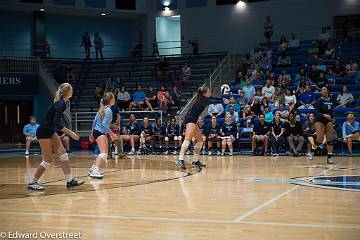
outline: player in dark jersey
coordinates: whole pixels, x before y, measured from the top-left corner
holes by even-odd
[[[314,105],[316,112],[315,117],[316,117],[315,121],[316,133],[316,145],[319,146],[324,141],[324,137],[326,137],[326,143],[328,152],[326,160],[328,164],[333,164],[332,158],[333,144],[333,122],[335,117],[333,112],[334,108],[339,105],[337,101],[331,98],[330,93],[330,89],[327,85],[321,88],[321,98],[317,99]]]
[[[212,155],[212,152],[213,144],[216,143],[217,149],[217,155],[220,155],[220,150],[219,152],[220,146],[220,140],[221,142],[220,133],[220,126],[217,122],[217,120],[216,116],[212,116],[211,119],[211,121],[207,127],[205,133],[206,136],[208,141],[208,155]]]
[[[237,128],[236,124],[231,121],[231,114],[229,113],[227,113],[225,118],[225,122],[223,124],[221,128],[222,148],[221,156],[224,156],[225,154],[226,145],[228,146],[229,150],[229,155],[232,156],[233,154],[233,143],[237,134]]]
[[[208,87],[200,87],[197,92],[195,100],[192,106],[188,112],[185,118],[184,123],[186,127],[185,138],[182,144],[178,160],[176,161],[177,165],[183,169],[186,169],[186,165],[184,159],[185,154],[190,144],[191,139],[195,136],[196,142],[194,149],[194,158],[192,162],[193,166],[199,169],[206,166],[200,162],[199,158],[199,154],[203,144],[203,138],[198,127],[196,123],[197,123],[199,117],[206,107],[207,105],[211,103],[210,97],[211,93]]]
[[[148,117],[144,117],[143,119],[143,123],[140,129],[141,132],[140,137],[140,141],[139,150],[137,153],[137,154],[141,154],[142,152],[146,153],[147,150],[146,143],[150,143],[150,147],[152,148],[153,144],[153,139],[152,137],[153,133],[153,129],[151,125],[150,126]]]
[[[38,167],[34,175],[26,187],[31,190],[44,190],[44,188],[38,181],[45,171],[50,168],[53,161],[53,155],[52,157],[53,150],[59,158],[61,162],[61,167],[67,180],[67,188],[70,188],[81,185],[86,181],[82,180],[77,180],[72,177],[68,155],[65,150],[60,138],[56,132],[56,128],[67,134],[75,140],[79,140],[79,136],[77,134],[65,127],[64,122],[61,120],[66,109],[66,102],[72,97],[73,91],[72,87],[69,83],[64,83],[59,86],[59,88],[55,94],[54,103],[48,108],[45,120],[37,129],[36,136],[39,141],[41,149],[42,161]]]
[[[130,122],[129,123],[126,127],[126,129],[120,137],[120,146],[122,153],[123,151],[123,145],[124,141],[129,141],[131,146],[131,151],[127,154],[132,155],[136,154],[135,153],[135,144],[140,138],[140,127],[136,120],[136,118],[134,114],[131,114],[129,118]]]
[[[162,150],[162,144],[163,144],[166,133],[166,127],[161,123],[161,119],[160,118],[156,118],[156,122],[153,126],[152,129],[153,135],[153,139],[154,143],[158,143],[160,146],[160,154]]]
[[[205,143],[205,144],[203,144],[201,151],[200,151],[203,156],[205,154],[206,139],[206,134],[205,136],[206,129],[206,125],[205,125],[203,120],[202,117],[199,117],[197,123],[197,125],[199,129],[203,139],[203,143]],[[196,142],[195,137],[194,138],[193,136],[192,141],[193,146],[195,146]]]
[[[170,141],[175,143],[174,150],[173,154],[175,155],[178,154],[177,150],[181,144],[182,137],[180,133],[180,127],[177,123],[176,125],[176,121],[175,117],[170,118],[170,122],[167,127],[167,131],[165,139],[166,147],[166,149],[165,154],[169,154],[169,143]]]

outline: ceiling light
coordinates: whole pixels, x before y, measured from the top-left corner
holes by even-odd
[[[41,8],[40,11],[42,11],[42,12],[46,10],[43,8]]]
[[[100,13],[101,16],[106,16],[106,13]]]

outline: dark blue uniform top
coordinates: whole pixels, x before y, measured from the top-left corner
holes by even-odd
[[[323,121],[329,122],[330,120],[327,119],[322,115],[326,114],[330,115],[332,119],[333,117],[334,119],[334,113],[333,111],[334,109],[338,104],[339,103],[335,100],[331,98],[327,99],[325,99],[322,97],[321,97],[315,101],[314,107],[316,111],[315,117],[316,115],[316,121],[322,122]]]
[[[208,135],[213,134],[220,135],[220,126],[221,125],[217,124],[214,126],[213,127],[211,123],[209,123],[206,129],[206,136],[210,136]]]
[[[116,123],[117,121],[117,115],[120,111],[118,106],[115,104],[112,106],[111,105],[111,109],[113,114],[112,118],[112,122],[110,123]]]
[[[263,123],[265,124],[261,124],[260,120],[258,123],[256,123],[253,129],[253,132],[255,132],[255,135],[260,135],[258,136],[267,135],[271,130],[271,125],[266,122]]]
[[[180,134],[180,128],[178,124],[177,126],[177,124],[173,126],[170,123],[167,127],[167,135],[172,135],[179,136]]]
[[[224,122],[222,126],[221,131],[222,136],[231,136],[231,135],[235,137],[236,137],[237,129],[236,125],[233,123],[227,124],[229,123]]]
[[[136,121],[133,123],[130,122],[126,127],[127,133],[130,135],[139,135],[140,133],[140,129],[139,125]]]
[[[66,104],[64,100],[60,99],[59,101],[52,103],[48,109],[45,120],[42,125],[40,124],[42,127],[50,129],[54,131],[63,129],[65,126],[65,122],[63,121],[63,117],[64,117],[63,113],[66,109]]]
[[[195,101],[185,117],[184,122],[185,126],[188,123],[194,123],[196,124],[199,117],[206,107],[208,105],[212,103],[217,103],[222,101],[222,98],[216,98],[212,97],[208,98],[203,96],[199,96]]]
[[[206,135],[205,134],[206,125],[204,124],[201,126],[198,125],[200,132],[202,135]]]
[[[155,135],[159,135],[164,136],[166,133],[166,128],[162,124],[159,126],[155,124],[154,123],[152,130],[153,134]]]
[[[143,125],[141,127],[141,132],[143,132],[147,135],[151,136],[153,132],[153,131],[152,127],[148,124],[147,126]]]

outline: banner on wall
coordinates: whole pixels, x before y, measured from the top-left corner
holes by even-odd
[[[18,74],[1,74],[0,72],[0,95],[34,95],[38,94],[38,75]]]

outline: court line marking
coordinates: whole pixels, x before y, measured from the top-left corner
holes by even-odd
[[[246,212],[235,219],[233,221],[238,223],[242,221],[246,218],[250,216],[271,204],[275,202],[281,198],[292,192],[300,187],[302,185],[297,185],[289,189],[282,193],[270,199],[254,208],[253,209]],[[314,176],[309,178],[310,180],[311,178],[313,179],[318,176],[323,174],[333,169],[334,168],[338,166],[336,165],[333,166],[327,169],[323,170]]]
[[[346,224],[317,224],[295,223],[267,222],[255,221],[246,221],[236,222],[229,220],[200,219],[184,218],[155,217],[137,216],[106,215],[82,214],[73,214],[55,213],[51,213],[43,212],[45,213],[37,212],[0,212],[0,215],[9,215],[26,216],[49,217],[61,217],[84,218],[106,219],[129,220],[151,221],[170,222],[194,223],[223,224],[238,224],[261,225],[266,225],[294,227],[300,227],[323,228],[330,228],[353,229],[360,229],[360,225]]]

